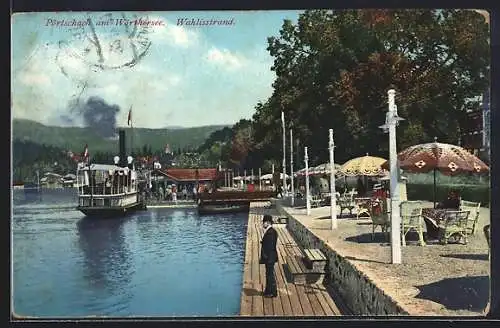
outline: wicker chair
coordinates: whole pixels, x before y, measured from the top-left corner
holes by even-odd
[[[410,201],[405,201],[400,204],[401,210],[401,226],[402,242],[403,246],[406,246],[406,240],[405,238],[409,231],[416,231],[419,237],[419,242],[421,246],[426,246],[423,235],[424,229],[424,221],[422,215],[422,207],[420,202]]]
[[[340,214],[341,216],[344,210],[344,209],[348,209],[350,213],[350,215],[352,215],[352,211],[356,206],[354,199],[354,192],[350,191],[352,192],[346,193],[337,200],[337,203],[340,208]]]
[[[478,221],[479,220],[480,208],[481,203],[466,201],[461,200],[460,207],[460,211],[470,211],[469,220],[468,219],[467,230],[469,235],[473,235],[475,233],[475,229]]]
[[[439,227],[440,229],[440,241],[446,245],[451,236],[458,237],[459,240],[463,239],[464,244],[467,244],[468,228],[468,219],[470,212],[468,211],[447,211],[444,215],[442,222]]]
[[[356,208],[356,219],[359,219],[360,217],[368,219],[371,217],[371,209],[372,199],[368,198],[367,199],[355,200]]]

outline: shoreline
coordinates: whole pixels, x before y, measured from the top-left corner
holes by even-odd
[[[195,204],[166,204],[148,205],[146,203],[146,207],[147,209],[166,208],[197,208],[197,205]]]

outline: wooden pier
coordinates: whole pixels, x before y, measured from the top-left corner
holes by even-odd
[[[254,207],[252,202],[249,214],[246,245],[240,315],[245,316],[282,316],[286,317],[295,316],[336,316],[343,315],[325,287],[322,283],[308,284],[296,284],[288,282],[285,269],[285,259],[289,256],[301,255],[301,250],[288,231],[285,224],[273,224],[278,233],[278,262],[275,267],[277,279],[278,297],[274,298],[263,298],[262,293],[265,286],[265,266],[259,264],[260,248],[260,241],[262,237],[262,217],[266,210],[265,208]]]

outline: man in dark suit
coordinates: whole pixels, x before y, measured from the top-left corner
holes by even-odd
[[[276,248],[277,242],[277,232],[272,226],[272,216],[266,214],[263,218],[263,222],[264,232],[263,237],[261,243],[262,243],[260,259],[260,264],[265,264],[266,270],[266,286],[264,292],[264,297],[277,297],[277,290],[275,274],[275,269],[274,271],[275,264],[278,260],[278,256]]]

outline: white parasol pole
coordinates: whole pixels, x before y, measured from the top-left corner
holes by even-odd
[[[262,179],[261,181],[262,171],[260,167],[259,168],[259,190],[262,190]]]
[[[334,155],[334,146],[333,133],[333,129],[329,129],[329,144],[330,166],[330,198],[331,196],[330,205],[331,226],[332,230],[337,229],[337,218],[336,209],[335,178]]]
[[[293,208],[294,204],[294,180],[293,157],[293,133],[291,128],[290,130],[290,165],[291,185],[291,205]]]
[[[282,110],[281,115],[283,135],[283,161],[282,165],[283,181],[283,196],[287,193],[286,182],[286,141],[285,120],[284,113]]]
[[[243,182],[243,187],[244,189],[246,188],[246,184],[247,172],[245,168],[244,173],[244,179],[242,180]]]
[[[400,198],[398,177],[399,173],[397,162],[396,133],[396,126],[398,121],[397,112],[397,108],[395,104],[395,90],[392,89],[388,91],[389,112],[388,113],[389,145],[390,159],[390,185],[391,205],[390,209],[391,221],[391,256],[393,264],[400,264],[402,260],[401,241],[400,224],[401,226],[400,207]]]
[[[275,169],[274,163],[272,163],[272,178],[273,176],[272,181],[272,186],[273,190],[275,190],[275,186],[274,181],[275,181],[274,177]]]
[[[309,176],[308,157],[308,149],[306,146],[304,149],[305,175],[306,173],[306,211],[307,215],[310,215],[311,209],[310,197],[309,190]]]

